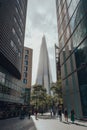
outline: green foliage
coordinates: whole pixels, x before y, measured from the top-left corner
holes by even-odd
[[[34,85],[33,88],[33,90],[31,94],[31,105],[33,105],[35,109],[36,108],[39,110],[43,111],[49,109],[51,105],[51,96],[46,93],[46,89],[41,85]]]
[[[63,103],[62,94],[62,84],[61,79],[60,77],[56,83],[52,85],[51,90],[53,91],[53,95],[54,99],[53,99],[56,104],[56,102],[60,103],[58,102]]]

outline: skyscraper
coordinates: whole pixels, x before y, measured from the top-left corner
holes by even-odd
[[[26,17],[27,1],[28,0],[0,0],[0,65],[1,65],[6,69],[14,76],[19,79],[21,78],[21,67],[22,57],[24,42],[25,27]]]
[[[24,101],[22,97],[23,95],[22,90],[24,93],[24,86],[21,81],[20,79],[21,79],[22,61],[23,56],[24,40],[25,28],[26,16],[27,4],[27,0],[0,0],[0,114],[2,113],[0,116],[0,118],[4,118],[3,117],[3,112],[5,117],[18,115],[19,111],[18,109],[20,105],[24,103]],[[16,112],[15,109],[17,110]],[[14,114],[14,110],[15,112]]]
[[[87,16],[86,18],[87,12],[87,2],[84,0],[56,0],[57,19],[58,23],[58,34],[59,38],[60,56],[61,73],[63,88],[63,93],[64,105],[66,108],[67,106],[69,113],[72,108],[74,108],[77,118],[80,118],[87,117]]]
[[[36,81],[36,84],[39,84],[45,87],[47,91],[48,94],[50,94],[50,89],[52,81],[52,77],[51,73],[50,66],[49,58],[47,49],[45,36],[42,37],[42,42],[40,50],[40,54],[39,59],[38,69]]]

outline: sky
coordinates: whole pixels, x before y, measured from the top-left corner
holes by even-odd
[[[53,82],[56,82],[56,73],[55,56],[55,49],[54,47],[55,43],[58,44],[58,40],[57,27],[56,8],[56,5],[55,0],[28,0],[27,11],[26,22],[25,37],[24,46],[28,47],[33,49],[32,69],[32,84],[33,86],[36,82],[36,79],[38,67],[39,57],[40,51],[40,47],[42,42],[42,38],[44,34],[45,35],[48,51],[49,58],[50,62],[52,77]]]

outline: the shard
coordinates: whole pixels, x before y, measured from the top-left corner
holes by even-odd
[[[52,81],[52,77],[50,68],[50,64],[49,60],[48,51],[47,49],[45,36],[42,37],[42,42],[40,50],[39,62],[38,67],[37,76],[36,80],[36,84],[39,84],[45,87],[47,91],[47,94],[51,94],[50,89]]]

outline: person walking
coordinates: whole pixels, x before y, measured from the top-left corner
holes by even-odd
[[[75,113],[73,108],[71,111],[71,120],[73,124],[75,120]]]
[[[60,109],[59,108],[58,113],[60,121],[62,121],[62,110]]]
[[[68,112],[66,108],[65,107],[64,113],[65,121],[68,122]]]
[[[30,120],[30,116],[31,114],[29,110],[28,115],[28,116]]]
[[[58,108],[58,112],[59,120],[62,121],[62,106],[59,101]]]
[[[36,108],[35,113],[35,118],[37,121],[37,113],[38,113]]]
[[[51,107],[50,112],[51,117],[52,119],[52,114],[53,112]]]

